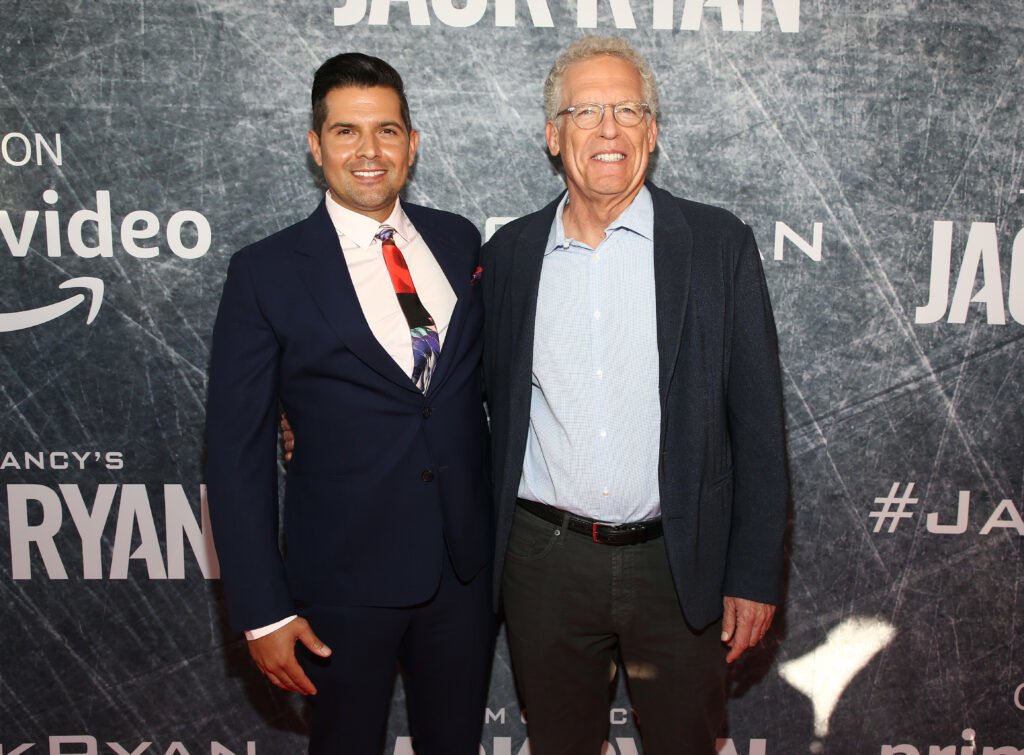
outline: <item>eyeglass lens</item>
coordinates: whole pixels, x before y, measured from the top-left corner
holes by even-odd
[[[639,124],[643,118],[645,110],[643,103],[626,101],[607,106],[596,103],[580,103],[572,107],[569,111],[574,123],[579,127],[585,129],[591,129],[596,127],[602,122],[606,107],[611,107],[616,122],[623,126],[629,127]]]

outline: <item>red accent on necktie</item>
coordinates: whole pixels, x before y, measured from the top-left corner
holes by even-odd
[[[403,255],[392,240],[387,240],[382,243],[382,250],[387,268],[396,294],[407,293],[417,293]]]

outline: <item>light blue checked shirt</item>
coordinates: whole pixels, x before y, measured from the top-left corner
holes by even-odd
[[[658,471],[660,416],[653,251],[653,203],[645,186],[627,209],[605,229],[605,239],[594,249],[565,235],[562,217],[568,194],[559,205],[546,247],[539,288],[533,360],[530,424],[519,496],[598,520],[616,523],[637,521],[659,516]]]

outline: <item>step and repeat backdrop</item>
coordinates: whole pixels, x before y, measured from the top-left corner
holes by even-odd
[[[793,491],[785,604],[764,648],[734,667],[722,755],[1019,755],[1024,752],[1024,13],[1020,0],[329,0],[36,1],[0,0],[0,600],[0,753],[7,755],[287,755],[304,752],[307,713],[302,700],[265,684],[226,622],[201,473],[206,372],[211,329],[229,257],[235,250],[309,214],[323,192],[306,146],[309,84],[319,63],[342,50],[383,56],[405,76],[421,149],[407,198],[464,214],[485,233],[549,201],[563,186],[542,142],[541,82],[558,51],[585,32],[621,35],[649,57],[659,77],[663,114],[653,179],[676,194],[729,208],[752,226],[759,241],[781,339]],[[487,755],[529,754],[503,636],[499,640],[480,750]],[[622,688],[609,708],[611,755],[641,751]],[[411,753],[400,684],[396,685],[386,753]]]

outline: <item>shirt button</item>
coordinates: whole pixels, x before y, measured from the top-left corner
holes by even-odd
[[[609,490],[608,488],[604,488],[602,491],[602,495],[604,496],[608,496],[609,494]]]
[[[424,407],[421,412],[424,419],[432,417],[432,407]]]
[[[603,370],[599,369],[595,371],[595,377],[599,379],[603,378]]]
[[[594,312],[593,316],[595,320],[599,320],[601,316],[601,312],[599,310]]]
[[[424,470],[421,474],[421,480],[426,483],[433,481],[434,477],[434,471],[427,469],[429,470]]]
[[[599,433],[600,438],[604,438],[608,435],[607,434],[606,430],[601,430]]]

